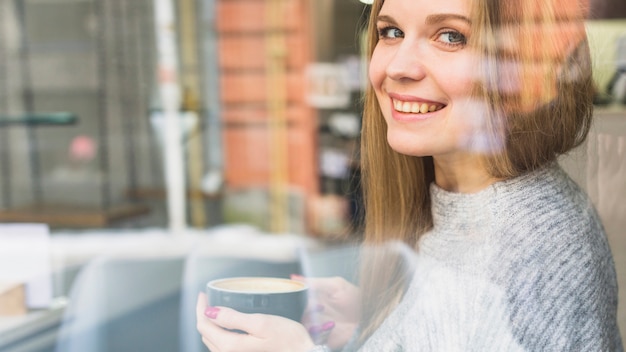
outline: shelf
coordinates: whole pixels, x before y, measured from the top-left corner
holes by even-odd
[[[0,210],[0,222],[6,222],[45,223],[52,227],[89,228],[100,228],[105,227],[116,221],[132,217],[146,214],[150,212],[150,208],[146,205],[129,203],[112,206],[108,209],[88,208],[78,206],[52,205],[37,204],[20,208]]]
[[[55,112],[53,113],[37,113],[18,115],[14,116],[0,115],[0,127],[11,125],[26,125],[31,126],[35,125],[40,126],[61,126],[72,125],[76,123],[78,119],[75,114],[67,112]]]

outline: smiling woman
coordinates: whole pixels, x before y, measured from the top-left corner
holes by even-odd
[[[601,221],[586,195],[557,164],[556,159],[584,141],[591,125],[593,88],[589,52],[584,27],[586,8],[577,0],[373,0],[368,28],[369,85],[364,100],[361,154],[365,212],[365,228],[359,288],[340,279],[306,278],[316,303],[305,314],[303,325],[275,317],[250,316],[219,307],[207,307],[202,295],[198,302],[198,328],[211,351],[312,351],[317,350],[382,351],[624,351],[617,326],[617,288],[614,264]],[[221,328],[249,331],[249,335],[235,335]]]
[[[433,259],[444,271],[417,269],[408,276],[400,258],[395,266],[388,255],[376,255],[365,262],[361,284],[364,296],[361,339],[372,351],[384,345],[380,331],[389,328],[390,321],[409,326],[415,334],[386,336],[405,350],[592,350],[622,350],[616,323],[616,288],[614,266],[601,224],[585,195],[555,164],[556,158],[584,141],[591,123],[592,95],[591,69],[584,27],[585,8],[576,0],[466,1],[445,0],[435,3],[423,1],[385,0],[373,4],[369,33],[371,89],[366,96],[362,143],[363,175],[367,216],[366,242],[383,244],[394,238],[417,250],[419,258]],[[586,347],[572,337],[590,335],[582,331],[591,318],[597,338],[589,337]],[[417,114],[407,106],[433,103],[441,109]],[[541,329],[548,320],[560,326],[552,336]],[[435,273],[440,277],[419,287],[417,278]],[[477,329],[485,329],[493,340],[484,339]],[[603,264],[579,267],[583,262]],[[553,277],[559,277],[562,283],[554,285]],[[448,292],[473,292],[456,296]],[[588,271],[586,278],[573,274]]]

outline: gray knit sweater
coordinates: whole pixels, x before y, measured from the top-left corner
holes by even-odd
[[[481,352],[500,351],[623,351],[616,318],[617,304],[617,285],[613,260],[602,225],[593,207],[585,195],[558,165],[554,164],[523,176],[495,184],[475,194],[450,193],[432,184],[431,188],[434,228],[420,239],[418,254],[412,259],[415,271],[412,282],[401,303],[359,350],[380,352],[403,351]],[[345,350],[352,350],[356,346],[347,346]]]

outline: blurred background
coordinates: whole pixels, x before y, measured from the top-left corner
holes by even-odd
[[[2,110],[2,139],[0,220],[44,222],[55,228],[136,228],[168,225],[166,160],[167,146],[166,105],[175,103],[179,131],[181,180],[174,181],[184,184],[184,225],[201,228],[228,222],[249,222],[266,229],[304,233],[310,230],[331,231],[336,229],[312,229],[325,204],[350,208],[347,201],[325,197],[334,194],[355,203],[355,193],[348,192],[358,163],[355,154],[360,115],[358,99],[363,85],[359,46],[359,30],[366,6],[358,1],[177,1],[171,5],[174,42],[170,53],[159,52],[159,40],[166,41],[169,33],[159,31],[156,0],[75,1],[2,1],[2,45],[0,59]],[[181,96],[161,95],[160,87],[169,83],[169,74]],[[176,55],[175,73],[160,65],[160,58]],[[351,217],[347,208],[343,219],[335,218],[339,227]]]
[[[0,327],[0,351],[198,350],[190,302],[206,279],[254,266],[261,269],[248,275],[287,275],[291,272],[352,275],[356,265],[350,243],[359,239],[360,190],[358,152],[362,98],[366,77],[361,42],[369,5],[357,0],[0,0],[0,255]],[[560,162],[589,193],[606,225],[615,257],[621,288],[626,287],[626,3],[622,0],[592,0],[588,24],[597,88],[597,121],[587,143]],[[80,314],[101,317],[99,321],[80,322],[81,339],[69,324]],[[626,327],[625,303],[620,303],[622,336]],[[98,305],[113,316],[84,309]],[[239,259],[224,267],[232,258],[259,261],[242,265]],[[18,262],[29,269],[13,274]],[[619,301],[626,302],[624,288]]]

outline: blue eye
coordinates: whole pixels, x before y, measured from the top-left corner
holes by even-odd
[[[388,39],[402,38],[404,37],[404,33],[399,29],[394,27],[387,27],[379,29],[379,37],[382,38],[390,38]]]
[[[467,39],[464,35],[459,32],[455,31],[445,31],[447,32],[440,33],[438,37],[438,40],[443,43],[447,45],[456,46],[462,46],[466,44],[467,44]]]

